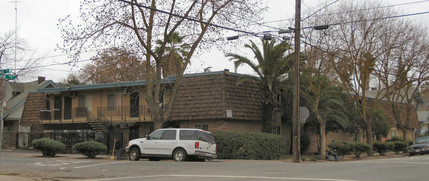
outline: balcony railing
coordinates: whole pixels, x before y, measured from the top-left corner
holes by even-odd
[[[116,122],[131,121],[135,122],[137,121],[141,122],[146,121],[150,121],[151,119],[150,111],[148,106],[131,107],[127,106],[114,106],[112,107],[98,107],[96,112],[90,112],[87,107],[79,107],[72,109],[71,117],[71,121],[73,122],[78,120],[79,121],[85,120],[88,121],[90,120],[90,115],[95,115],[99,120],[106,121]],[[40,118],[42,122],[46,122],[48,123],[53,122],[57,122],[60,120],[53,117],[53,112],[61,113],[61,110],[40,110]],[[70,120],[70,118],[64,114],[64,120]],[[66,111],[63,112],[66,113]]]
[[[109,120],[111,121],[115,121],[122,120],[120,121],[135,120],[144,121],[151,120],[150,112],[148,106],[139,106],[138,108],[134,107],[124,106],[111,106],[109,107],[101,107],[97,108],[97,115],[99,119]]]

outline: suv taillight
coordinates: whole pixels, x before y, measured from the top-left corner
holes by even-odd
[[[195,148],[198,149],[199,147],[199,142],[197,140],[195,143]]]

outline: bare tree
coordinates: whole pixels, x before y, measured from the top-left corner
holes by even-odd
[[[338,80],[342,83],[344,88],[354,96],[357,109],[361,118],[364,122],[366,126],[366,134],[367,142],[370,146],[368,153],[370,157],[373,153],[372,147],[373,143],[372,120],[375,115],[366,109],[371,105],[374,110],[376,110],[380,102],[386,95],[387,88],[391,86],[391,81],[387,84],[383,84],[382,79],[378,76],[382,73],[387,74],[396,74],[390,69],[386,69],[384,61],[388,60],[393,61],[392,54],[403,54],[405,49],[399,49],[401,45],[407,47],[412,46],[408,42],[400,41],[402,35],[408,31],[399,30],[396,26],[401,19],[388,18],[398,14],[392,8],[384,7],[378,2],[350,2],[339,4],[326,9],[325,12],[320,13],[325,15],[318,16],[318,23],[331,25],[322,41],[318,42],[317,46],[328,51],[334,58],[331,59],[335,65],[333,68],[338,75]],[[370,87],[376,87],[376,92],[370,92]],[[368,96],[372,99],[373,103],[369,103]],[[310,39],[309,42],[315,42]]]
[[[197,52],[209,47],[211,42],[219,41],[223,34],[219,27],[236,28],[245,25],[250,21],[257,19],[262,7],[261,2],[250,0],[173,0],[169,1],[163,0],[132,0],[128,1],[106,0],[84,0],[81,7],[81,23],[73,23],[68,16],[60,21],[59,25],[64,41],[64,46],[60,48],[67,52],[74,53],[73,60],[78,60],[81,52],[86,49],[98,48],[102,46],[119,47],[125,47],[144,55],[143,59],[145,66],[144,78],[147,84],[144,90],[155,128],[160,128],[169,117],[170,111],[184,72],[192,57]],[[180,69],[175,81],[168,96],[161,103],[160,96],[164,91],[161,84],[162,74],[162,67],[167,60],[164,55],[167,50],[167,43],[171,41],[174,32],[178,32],[186,38],[182,42],[189,45],[188,53],[183,58],[183,65]],[[155,44],[160,39],[161,44]]]
[[[420,87],[425,81],[429,80],[429,45],[427,42],[427,31],[420,27],[415,25],[408,21],[403,20],[399,20],[386,26],[396,30],[392,32],[384,32],[383,37],[385,40],[384,44],[387,50],[380,62],[379,66],[381,70],[375,74],[385,88],[385,92],[382,93],[392,109],[392,113],[395,119],[397,128],[401,130],[403,134],[403,140],[406,141],[407,137],[408,128],[411,118],[411,109],[415,101],[414,100],[418,95]],[[404,112],[401,110],[407,110]]]

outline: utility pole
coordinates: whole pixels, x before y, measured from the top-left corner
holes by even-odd
[[[293,102],[293,119],[292,117],[293,125],[293,161],[298,163],[301,162],[300,155],[300,108],[299,110],[300,104],[300,30],[301,24],[300,26],[301,16],[301,0],[296,0],[295,24],[294,30],[295,32],[295,53],[294,76],[294,80],[295,80],[294,84],[293,97],[294,97]]]
[[[6,87],[4,84],[4,79],[0,79],[0,100],[1,98],[0,104],[1,102],[0,109],[1,109],[0,112],[1,112],[0,115],[0,160],[1,158],[2,145],[3,135],[2,137],[3,133],[3,108],[4,100],[6,96],[5,97],[6,89],[5,91]]]

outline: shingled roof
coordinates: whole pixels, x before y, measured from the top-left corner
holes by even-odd
[[[400,114],[402,123],[405,123],[405,124],[404,125],[409,128],[418,128],[419,126],[419,121],[417,115],[416,108],[413,106],[410,107],[411,111],[410,114],[410,121],[407,123],[404,122],[406,121],[406,117],[407,105],[403,103],[398,103],[400,107]],[[379,109],[383,110],[383,111],[387,118],[387,122],[392,126],[396,126],[396,120],[394,117],[391,105],[386,101],[382,100],[381,100],[378,105]],[[368,102],[370,106],[373,106],[374,102],[374,99],[368,99],[369,102]]]
[[[170,118],[172,121],[191,120],[202,120],[227,119],[253,121],[258,121],[262,120],[262,107],[259,84],[254,80],[248,80],[237,85],[237,81],[241,75],[240,74],[230,73],[228,70],[220,72],[214,72],[198,74],[194,74],[193,76],[184,76],[181,83],[175,100],[172,109]],[[227,111],[233,115],[227,116]]]

